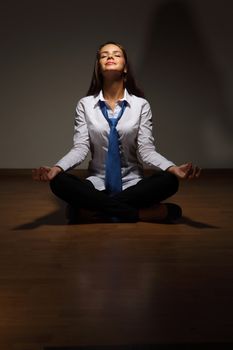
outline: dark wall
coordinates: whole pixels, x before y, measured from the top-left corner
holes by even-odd
[[[154,121],[157,150],[176,163],[182,163],[190,160],[202,167],[233,167],[233,143],[232,139],[233,121],[233,104],[232,99],[233,77],[233,28],[232,21],[233,5],[232,1],[188,0],[150,0],[136,3],[135,0],[111,2],[104,0],[100,2],[83,2],[71,0],[62,0],[18,1],[14,0],[0,5],[1,55],[1,116],[0,145],[2,150],[0,168],[29,168],[47,164],[51,165],[66,153],[72,144],[73,124],[74,112],[77,101],[86,93],[92,73],[95,53],[99,44],[108,40],[115,40],[122,43],[128,50],[139,85],[143,88],[152,107]]]

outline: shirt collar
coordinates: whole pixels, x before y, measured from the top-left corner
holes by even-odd
[[[124,94],[123,98],[118,101],[126,101],[129,106],[130,106],[130,100],[131,96],[128,92],[126,88],[124,90]],[[97,96],[95,98],[96,101],[94,106],[96,107],[98,105],[99,101],[104,101],[104,102],[106,101],[103,96],[103,91],[101,90]]]

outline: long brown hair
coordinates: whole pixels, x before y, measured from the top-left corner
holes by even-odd
[[[100,52],[101,50],[105,45],[112,44],[117,46],[122,50],[126,64],[127,69],[127,73],[124,73],[124,86],[128,91],[131,94],[133,94],[139,97],[145,97],[143,92],[137,85],[135,81],[135,79],[132,72],[132,69],[129,62],[126,51],[122,45],[113,41],[108,41],[100,46],[97,51],[96,56],[93,73],[90,85],[87,93],[86,96],[92,95],[96,95],[99,93],[103,86],[103,77],[100,70],[99,60],[100,58]]]

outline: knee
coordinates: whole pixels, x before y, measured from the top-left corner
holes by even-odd
[[[64,181],[65,173],[63,172],[61,172],[52,179],[49,184],[52,192],[55,194],[57,194],[58,193],[60,188],[61,188],[62,184]]]
[[[171,193],[171,195],[175,194],[178,190],[179,186],[179,181],[177,177],[173,174],[169,172],[165,171],[167,184],[167,187]]]

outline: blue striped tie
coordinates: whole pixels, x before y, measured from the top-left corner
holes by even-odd
[[[115,118],[109,118],[106,105],[104,101],[99,101],[100,107],[103,114],[105,118],[108,122],[110,127],[108,151],[106,160],[105,181],[105,186],[107,191],[110,195],[114,195],[122,191],[121,163],[119,147],[119,136],[116,128],[117,124],[124,112],[127,102],[123,101],[121,109],[119,115]]]

